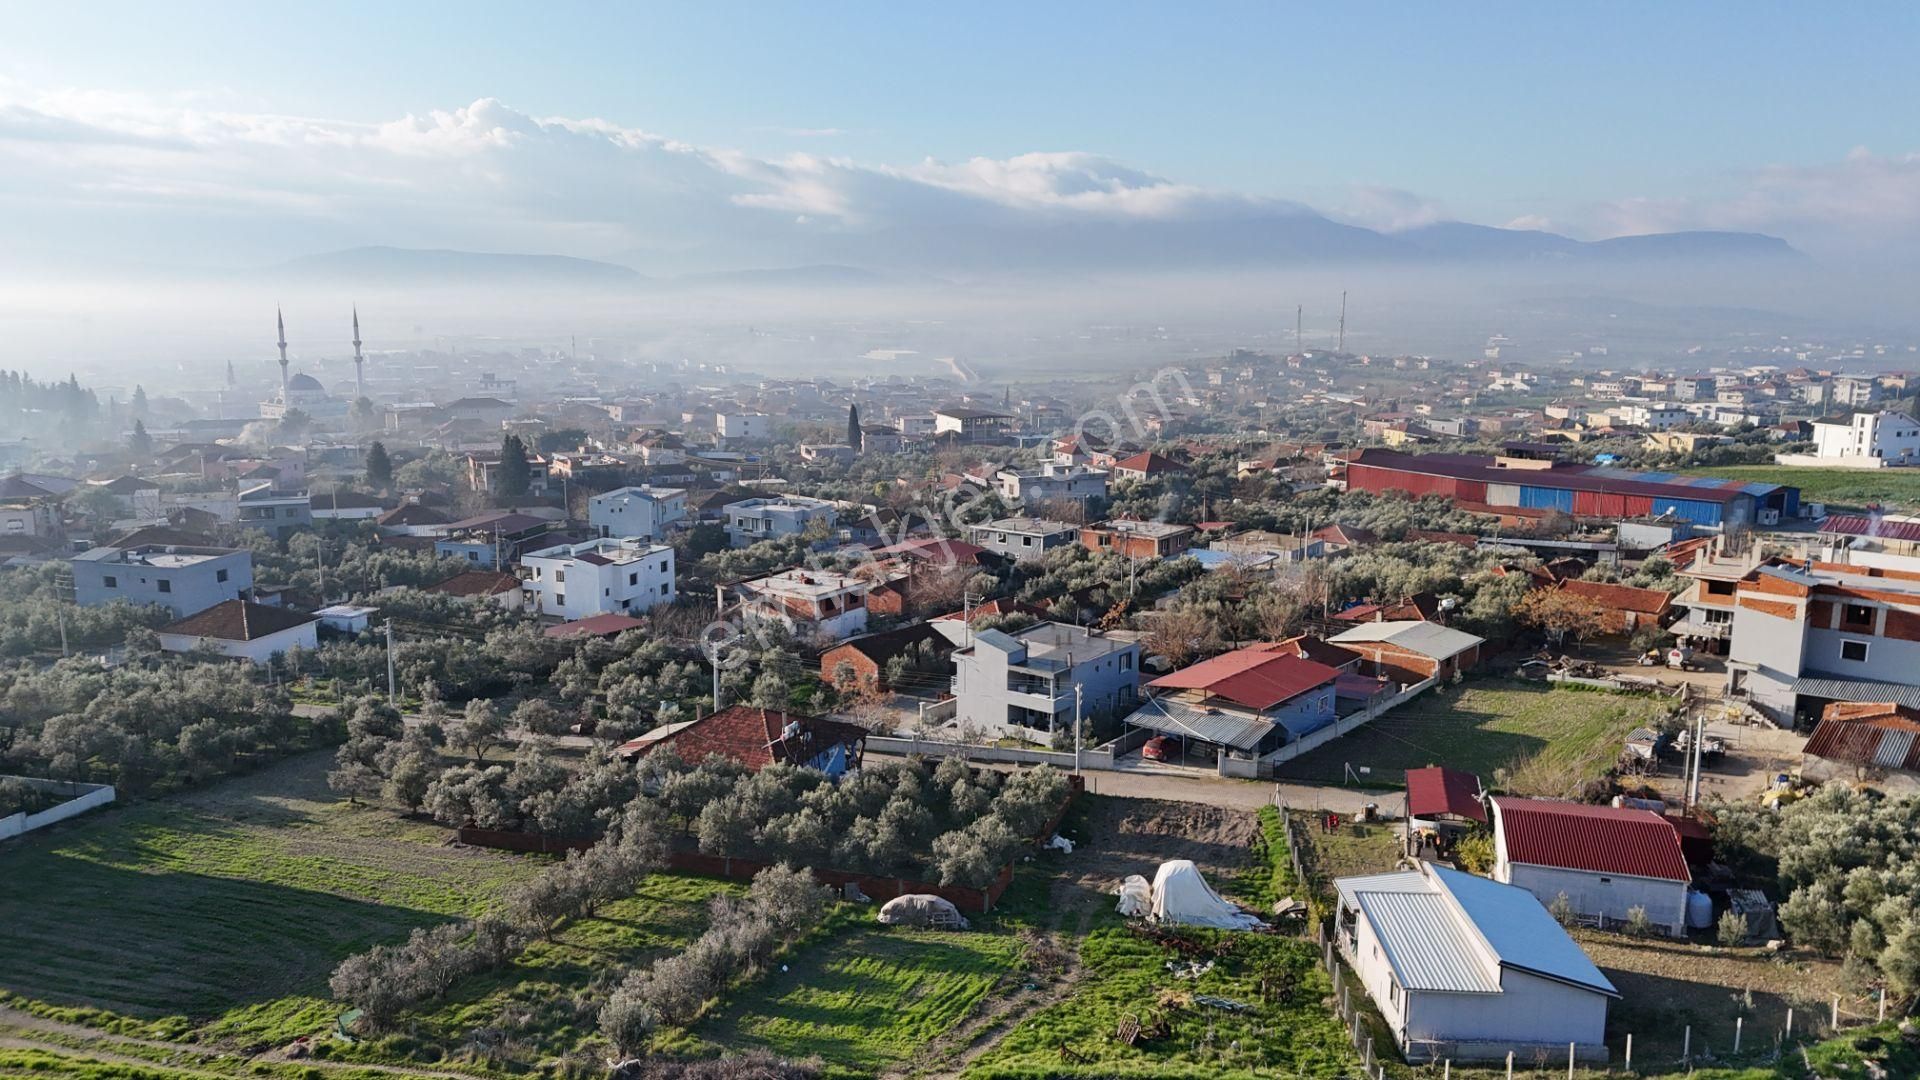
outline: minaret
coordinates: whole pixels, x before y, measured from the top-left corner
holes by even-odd
[[[354,360],[356,372],[356,397],[365,397],[365,389],[363,371],[363,358],[361,350],[362,344],[357,314],[357,304],[353,309],[353,332]]]
[[[282,403],[286,403],[288,399],[288,371],[287,342],[285,337],[283,312],[277,307],[279,365],[281,369],[282,383]]]

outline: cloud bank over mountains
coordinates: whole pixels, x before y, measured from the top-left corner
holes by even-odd
[[[1445,207],[1414,192],[1357,186],[1343,204],[1323,212],[1283,199],[1180,182],[1095,154],[1071,151],[889,166],[812,153],[766,158],[593,119],[539,118],[493,99],[374,124],[218,109],[192,98],[168,100],[95,92],[35,92],[0,82],[0,212],[9,222],[15,259],[216,267],[261,265],[316,252],[369,245],[551,253],[614,260],[648,272],[676,273],[827,262],[934,273],[1005,269],[1222,267],[1417,257],[1583,258],[1600,249],[1538,231],[1498,237],[1449,229]],[[1716,200],[1640,198],[1516,220],[1519,229],[1561,228],[1590,238],[1706,229],[1776,235],[1819,257],[1893,258],[1920,236],[1920,153],[1885,158],[1862,150],[1833,165],[1781,167],[1741,179],[1738,191]],[[1712,253],[1778,254],[1784,245],[1714,238]],[[1445,246],[1471,235],[1468,253]]]

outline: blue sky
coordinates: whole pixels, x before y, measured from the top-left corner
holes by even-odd
[[[967,4],[111,4],[11,6],[0,42],[0,100],[91,122],[89,95],[150,100],[165,108],[377,124],[494,99],[526,117],[594,119],[710,149],[776,160],[799,152],[888,167],[1071,150],[1192,187],[1303,202],[1355,222],[1389,227],[1442,218],[1538,224],[1585,236],[1678,227],[1755,227],[1819,248],[1821,231],[1873,233],[1870,223],[1849,219],[1848,191],[1859,189],[1863,213],[1898,212],[1916,188],[1914,102],[1920,102],[1920,4],[1323,5]],[[32,180],[15,179],[14,197],[30,198]]]

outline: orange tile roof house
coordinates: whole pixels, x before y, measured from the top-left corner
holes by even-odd
[[[1598,605],[1602,613],[1602,632],[1609,634],[1631,634],[1643,626],[1661,626],[1675,612],[1671,594],[1663,590],[1640,588],[1621,584],[1568,579],[1558,585],[1562,591],[1588,600]]]

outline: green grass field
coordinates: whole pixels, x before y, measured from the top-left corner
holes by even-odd
[[[1538,795],[1569,795],[1585,780],[1600,775],[1615,760],[1625,733],[1664,714],[1668,706],[1651,697],[1551,688],[1547,684],[1493,679],[1467,682],[1462,688],[1439,686],[1332,743],[1279,767],[1281,778],[1341,783],[1346,765],[1369,768],[1368,786],[1402,786],[1405,770],[1437,763],[1472,772],[1491,784],[1495,768],[1508,769],[1515,789]]]
[[[1802,502],[1825,502],[1831,507],[1860,507],[1870,503],[1906,509],[1920,508],[1920,469],[1904,468],[1873,470],[1765,465],[1704,467],[1681,470],[1687,474],[1719,477],[1726,479],[1794,486],[1800,488]]]
[[[763,1048],[784,1056],[821,1058],[835,1075],[870,1076],[898,1064],[967,1017],[1017,963],[1023,948],[1013,935],[992,931],[959,933],[889,928],[871,922],[871,912],[860,912],[860,921],[822,941],[801,947],[788,959],[789,971],[772,970],[754,984],[734,994],[694,1031],[697,1038],[717,1049]]]
[[[324,995],[326,977],[341,958],[376,943],[401,939],[414,927],[479,912],[509,883],[530,876],[538,866],[525,857],[441,847],[446,831],[380,811],[333,802],[323,783],[328,753],[301,757],[198,793],[101,812],[46,836],[29,838],[5,854],[0,893],[0,992],[52,1005],[105,1011],[174,1035],[232,1012],[293,996]]]

